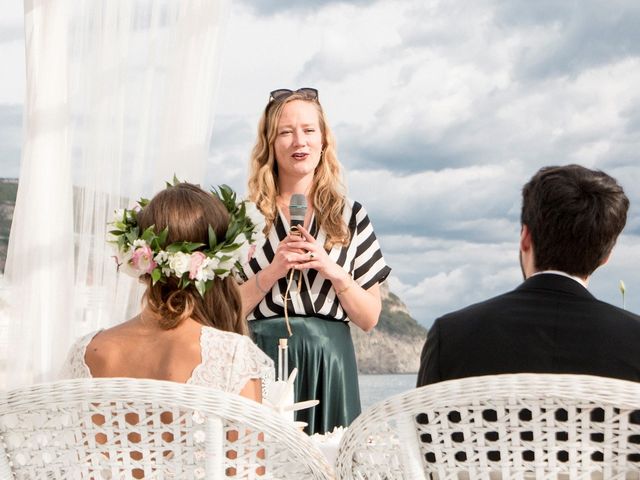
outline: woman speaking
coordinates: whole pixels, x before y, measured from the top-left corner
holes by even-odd
[[[257,344],[273,359],[277,358],[278,339],[288,337],[289,364],[299,370],[295,391],[295,401],[320,399],[319,407],[297,413],[297,420],[308,422],[307,433],[324,433],[338,426],[347,426],[361,412],[355,355],[348,322],[352,322],[364,331],[370,331],[377,323],[381,309],[379,285],[391,271],[384,260],[371,223],[363,206],[345,197],[340,164],[336,156],[335,143],[315,89],[303,88],[295,91],[283,89],[273,91],[259,123],[257,140],[251,156],[249,187],[249,197],[265,216],[267,240],[245,268],[247,279],[240,288],[244,311]],[[302,225],[291,230],[290,205],[293,194],[306,200],[307,207]]]

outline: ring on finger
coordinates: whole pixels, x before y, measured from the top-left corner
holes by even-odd
[[[311,259],[315,258],[315,256],[313,252],[309,252],[309,258]]]

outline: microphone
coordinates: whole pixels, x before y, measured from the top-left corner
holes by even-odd
[[[291,232],[297,230],[297,226],[304,224],[304,220],[306,213],[307,207],[307,203],[306,198],[304,194],[293,194],[291,197],[289,207]]]
[[[290,199],[289,209],[290,217],[290,232],[300,235],[296,228],[299,226],[303,226],[307,208],[306,196],[303,194],[293,194]],[[294,281],[299,284],[301,277],[301,271],[294,271],[293,276]]]

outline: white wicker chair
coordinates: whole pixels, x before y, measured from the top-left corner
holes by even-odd
[[[439,383],[398,395],[373,406],[354,421],[342,439],[336,468],[338,477],[344,480],[435,479],[439,480],[540,479],[600,479],[611,480],[640,478],[640,384],[621,380],[577,375],[514,374],[468,378]]]
[[[305,435],[266,407],[238,396],[208,388],[162,381],[117,378],[111,379],[68,380],[22,388],[0,393],[0,479],[50,479],[69,480],[146,478],[151,479],[220,479],[224,478],[261,479],[333,479],[332,470],[320,452]]]

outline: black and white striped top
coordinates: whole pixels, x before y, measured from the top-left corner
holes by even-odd
[[[357,284],[366,289],[377,283],[383,282],[391,271],[385,262],[371,223],[364,207],[360,204],[347,198],[343,214],[351,235],[351,240],[348,246],[335,245],[328,253],[331,259],[350,273]],[[310,269],[302,272],[302,279],[299,295],[294,287],[289,291],[288,314],[292,316],[311,316],[348,321],[348,317],[342,307],[331,283],[315,270]],[[279,214],[262,248],[257,249],[249,264],[244,268],[246,276],[250,278],[272,261],[278,243],[287,236],[289,229],[288,222],[279,210]],[[287,285],[287,278],[281,278],[276,282],[271,290],[248,317],[248,320],[257,320],[265,318],[285,316],[283,298]],[[324,230],[319,229],[314,214],[309,231],[319,245],[324,245],[326,237]]]

